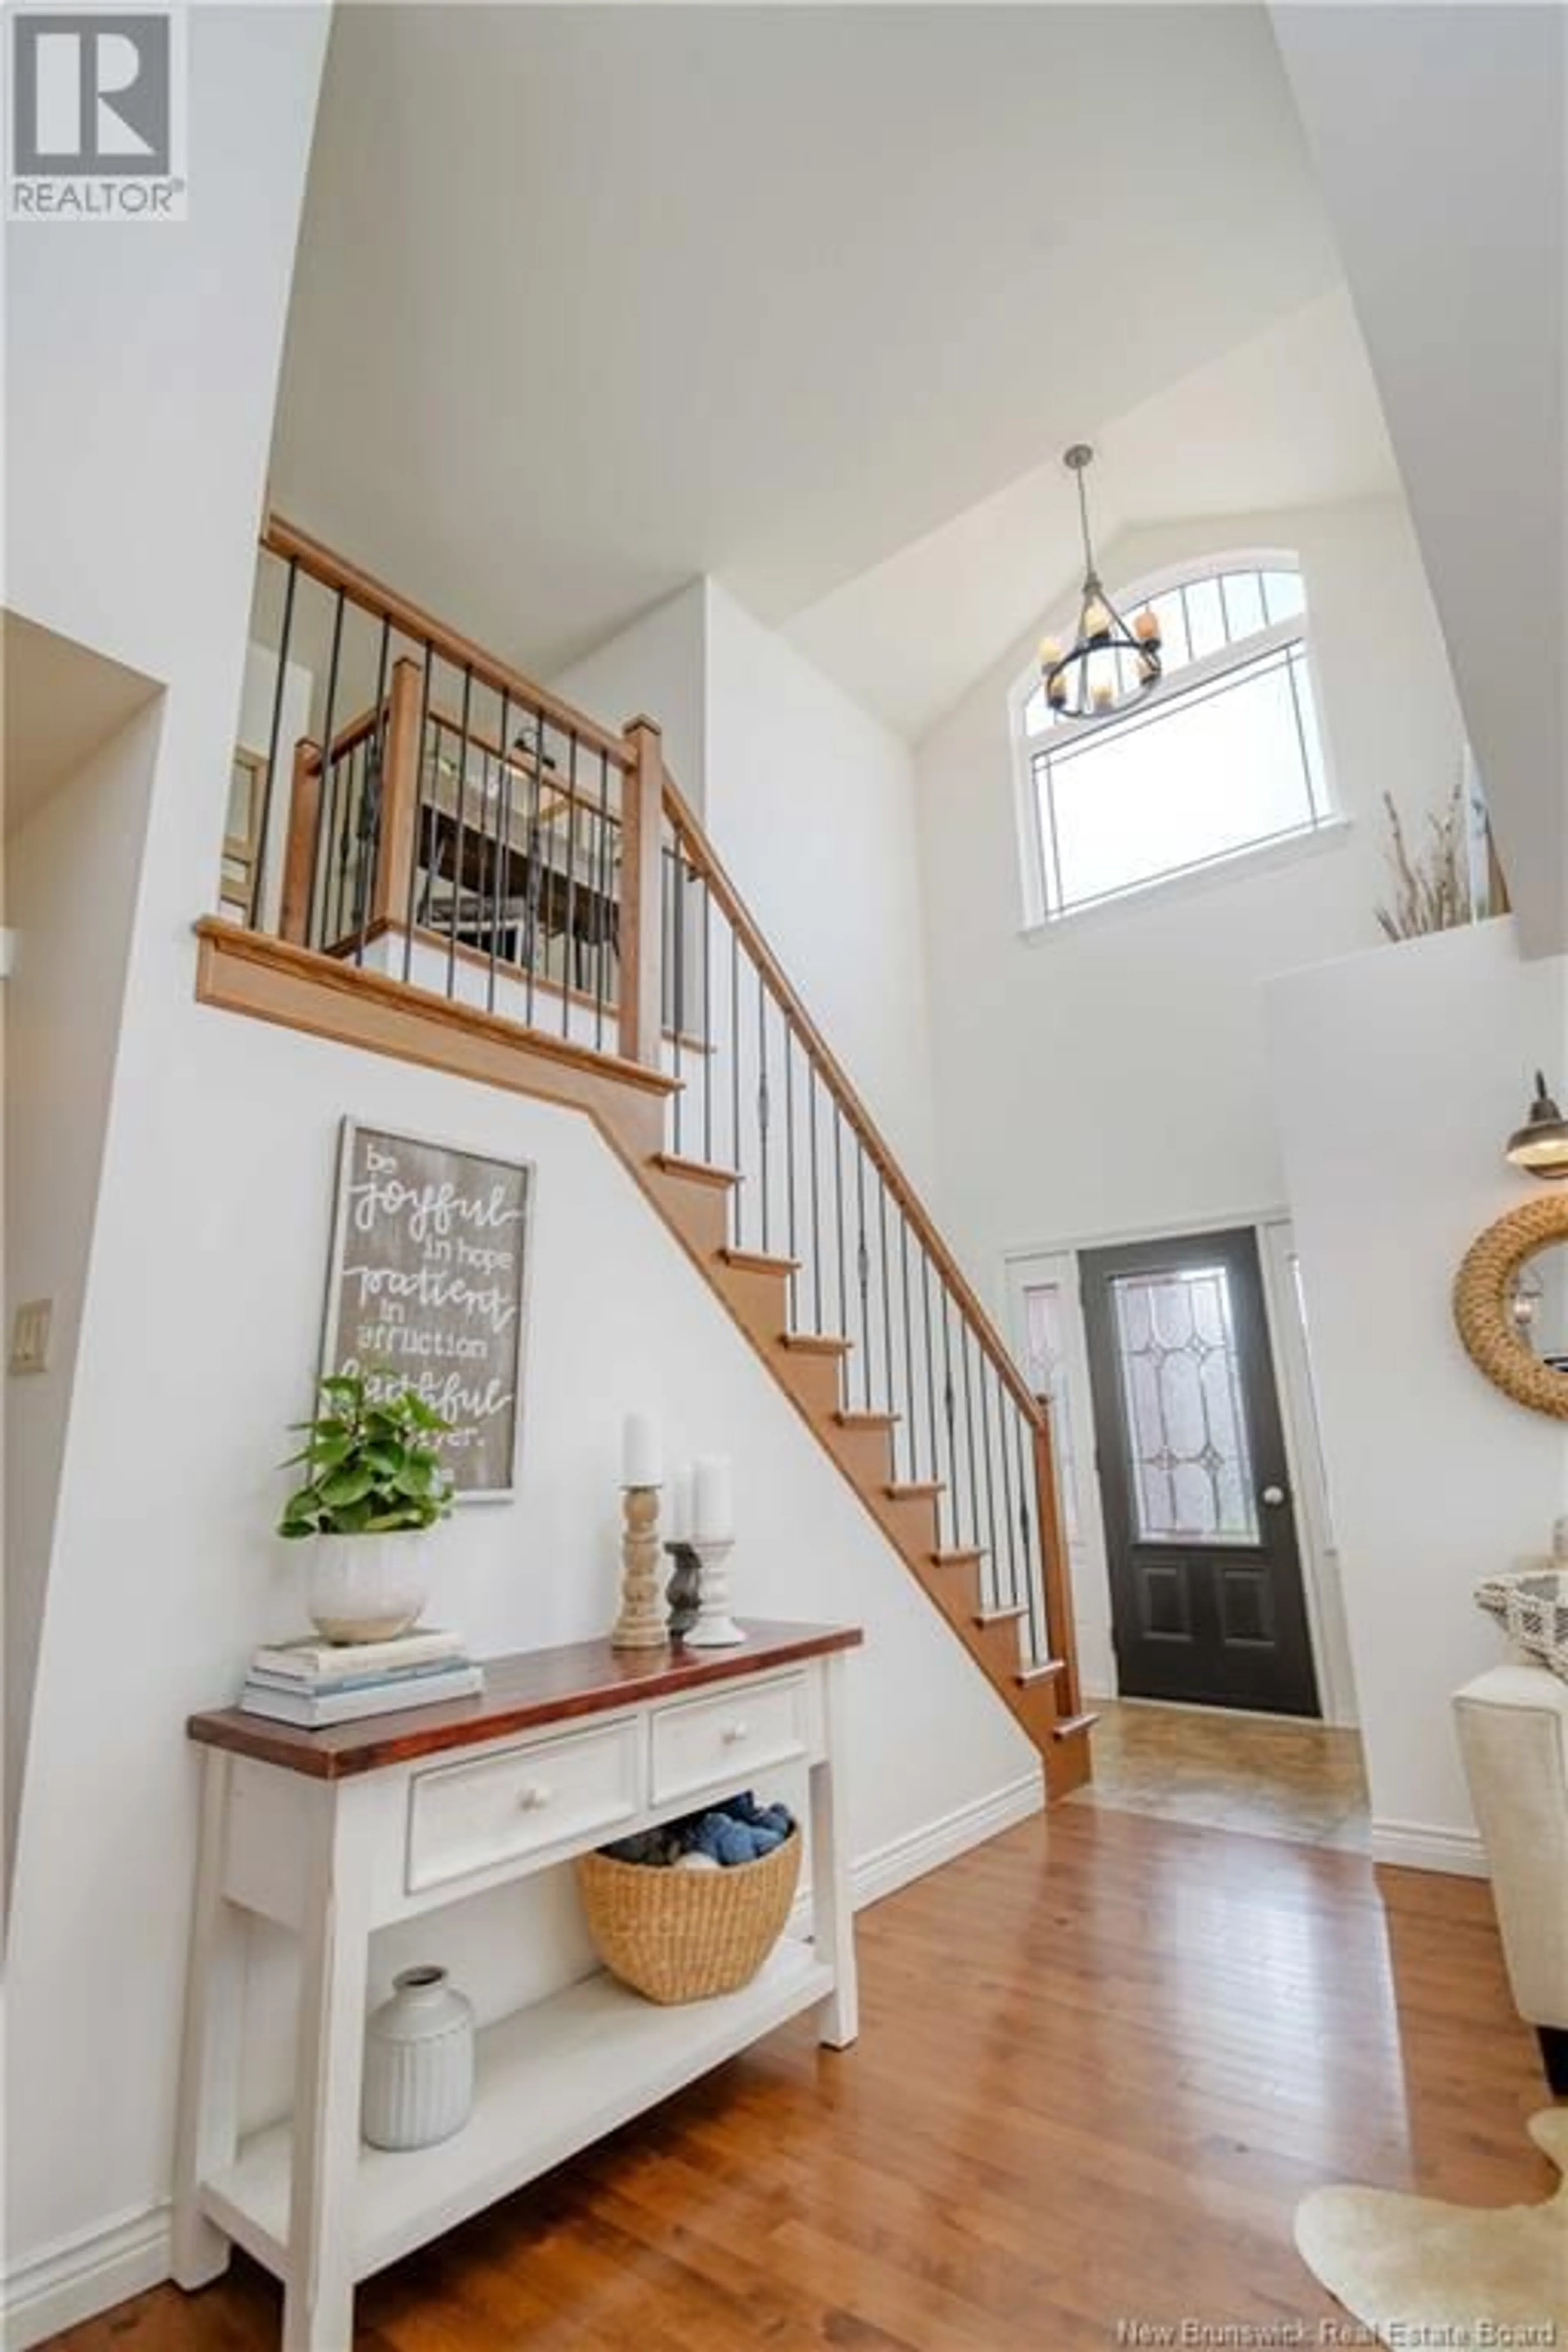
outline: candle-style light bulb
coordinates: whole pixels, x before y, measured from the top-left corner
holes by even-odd
[[[1102,712],[1110,709],[1113,699],[1113,688],[1109,682],[1100,681],[1094,684],[1090,691],[1094,711]]]
[[[1158,618],[1151,607],[1145,606],[1137,615],[1133,624],[1133,634],[1141,643],[1158,646],[1161,636],[1161,629]]]
[[[1106,605],[1096,597],[1086,604],[1081,617],[1081,625],[1084,635],[1091,641],[1108,635],[1111,626],[1111,617]]]

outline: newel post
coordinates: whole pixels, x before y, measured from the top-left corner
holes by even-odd
[[[1081,1706],[1069,1567],[1061,1521],[1050,1399],[1042,1395],[1037,1399],[1040,1416],[1034,1437],[1034,1456],[1042,1580],[1047,1622],[1047,1633],[1052,1652],[1066,1663],[1058,1686],[1061,1715],[1069,1717],[1079,1715]]]
[[[629,720],[624,730],[630,758],[621,781],[621,854],[618,886],[618,1051],[624,1059],[657,1067],[662,1048],[662,970],[661,863],[663,789],[662,738],[658,723],[642,716]]]
[[[284,941],[301,946],[309,944],[314,879],[316,837],[322,792],[322,763],[320,747],[307,739],[300,740],[294,752],[280,901],[279,935]]]
[[[421,668],[417,662],[404,656],[393,664],[386,707],[386,722],[383,740],[375,869],[368,919],[373,928],[407,919],[419,796],[421,698]]]

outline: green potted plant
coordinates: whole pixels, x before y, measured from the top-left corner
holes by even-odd
[[[277,1531],[289,1541],[311,1539],[307,1605],[312,1622],[327,1640],[345,1642],[389,1640],[417,1621],[427,1593],[427,1531],[451,1512],[453,1486],[434,1442],[453,1426],[410,1387],[373,1383],[361,1375],[336,1374],[319,1381],[321,1409],[310,1421],[292,1425],[306,1440],[286,1466],[305,1465],[306,1481],[285,1503]]]

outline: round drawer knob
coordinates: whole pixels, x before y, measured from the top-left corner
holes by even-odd
[[[724,1745],[732,1745],[742,1743],[748,1737],[748,1725],[743,1720],[729,1723],[724,1727],[721,1737]]]
[[[552,1793],[551,1787],[544,1783],[530,1783],[521,1790],[520,1801],[521,1809],[528,1811],[537,1811],[547,1805],[551,1800]]]

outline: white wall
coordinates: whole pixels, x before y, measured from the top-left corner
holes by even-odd
[[[931,1018],[923,941],[912,760],[906,744],[714,583],[709,583],[707,822],[721,854],[808,1009],[918,1187],[930,1194],[934,1171]]]
[[[148,1148],[103,1195],[89,1332],[45,1642],[45,1685],[24,1824],[13,1950],[10,2137],[30,2158],[12,2182],[14,2260],[126,2210],[142,2213],[166,2194],[195,1817],[195,1762],[180,1730],[188,1709],[228,1699],[256,1642],[298,1629],[299,1555],[271,1538],[286,1423],[305,1406],[320,1328],[337,1119],[342,1112],[533,1160],[538,1169],[521,1489],[515,1505],[469,1508],[443,1534],[435,1611],[488,1652],[587,1637],[615,1612],[619,1419],[633,1405],[659,1414],[671,1456],[727,1449],[736,1463],[739,1605],[762,1615],[865,1622],[868,1635],[853,1707],[851,1845],[862,1859],[1019,1782],[1037,1786],[1037,1759],[619,1163],[582,1117],[185,1003],[163,1038],[163,1081],[143,1069],[135,1087]],[[570,1972],[579,1948],[564,1937],[558,1964]]]
[[[1551,1522],[1568,1499],[1568,1431],[1495,1391],[1464,1355],[1450,1317],[1451,1279],[1474,1234],[1537,1189],[1503,1162],[1502,1141],[1522,1117],[1531,1069],[1568,1064],[1568,959],[1521,962],[1513,923],[1501,920],[1281,977],[1268,993],[1276,1106],[1300,1254],[1374,1819],[1374,1852],[1385,1860],[1464,1866],[1474,1859],[1473,1822],[1449,1720],[1449,1692],[1500,1655],[1499,1634],[1470,1600],[1477,1581],[1549,1548]]]
[[[153,707],[132,719],[43,800],[5,848],[5,920],[15,939],[15,962],[5,988],[5,1329],[22,1300],[52,1301],[50,1359],[44,1373],[9,1379],[6,1394],[5,1509],[5,1868],[7,1886],[23,1781],[36,1658],[121,1014],[134,897],[161,715]]]
[[[1568,31],[1561,8],[1510,5],[1333,7],[1286,5],[1270,13],[1341,251],[1431,578],[1529,953],[1551,953],[1568,947],[1568,699],[1563,655],[1568,634],[1568,567],[1563,522],[1568,444],[1565,407],[1568,201]]]
[[[911,754],[901,738],[862,709],[780,635],[765,628],[717,583],[707,580],[679,593],[552,683],[603,722],[617,726],[640,707],[662,722],[669,764],[801,997],[916,1184],[929,1194],[934,1179],[933,1112],[928,998]]]
[[[1283,1204],[1287,1198],[1268,1080],[1263,983],[1279,970],[1352,951],[1378,938],[1373,908],[1387,894],[1380,793],[1392,790],[1414,835],[1425,807],[1443,801],[1458,772],[1461,725],[1409,521],[1399,503],[1378,501],[1300,513],[1209,520],[1127,534],[1105,553],[1111,586],[1205,552],[1258,546],[1300,550],[1310,606],[1314,673],[1334,789],[1352,824],[1292,862],[1136,900],[1025,940],[1007,690],[1028,662],[1038,628],[1018,642],[919,749],[918,772],[942,1197],[950,1228],[977,1280],[996,1296],[1003,1250],[1213,1223]]]
[[[549,682],[552,689],[617,732],[630,718],[646,715],[660,723],[666,762],[685,799],[700,815],[706,802],[706,659],[707,608],[705,583],[698,580],[667,598]]]

